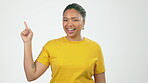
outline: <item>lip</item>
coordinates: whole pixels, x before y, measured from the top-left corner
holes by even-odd
[[[66,28],[67,30],[70,29],[77,29],[75,28]]]
[[[74,28],[66,28],[67,32],[70,34],[74,33],[76,29]],[[75,29],[73,30],[67,30],[69,29]]]

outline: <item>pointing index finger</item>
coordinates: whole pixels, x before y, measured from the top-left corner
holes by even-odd
[[[26,22],[24,20],[24,22],[26,29],[30,29],[29,28]]]

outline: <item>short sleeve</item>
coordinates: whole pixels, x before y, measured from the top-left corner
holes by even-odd
[[[43,47],[42,50],[39,55],[37,59],[35,60],[47,66],[51,65],[50,64],[50,58],[49,53],[45,47]]]
[[[95,63],[94,75],[95,74],[99,74],[105,72],[104,58],[103,57],[102,51],[100,45],[98,51],[97,55],[97,59]]]

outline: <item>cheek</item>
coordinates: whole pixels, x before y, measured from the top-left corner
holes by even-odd
[[[63,22],[63,27],[66,27],[67,23]]]
[[[79,26],[77,27],[81,29],[83,27],[83,23],[81,22],[79,22],[75,25]]]

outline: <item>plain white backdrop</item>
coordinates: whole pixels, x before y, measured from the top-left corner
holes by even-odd
[[[34,34],[33,39],[33,56],[35,60],[39,54],[44,44],[49,40],[61,37],[66,35],[63,29],[62,24],[62,14],[64,9],[67,5],[71,3],[76,2],[84,7],[87,13],[85,29],[82,33],[84,36],[97,42],[101,45],[104,56],[105,63],[106,69],[106,77],[107,83],[148,83],[148,60],[147,62],[148,56],[148,5],[147,7],[148,1],[146,0],[0,0],[0,83],[27,83],[24,71],[23,64],[23,50],[24,52],[23,46],[23,42],[19,34],[25,29],[23,22],[26,21],[32,30]],[[51,76],[51,71],[50,66],[47,71],[38,79],[31,83],[49,83]]]

